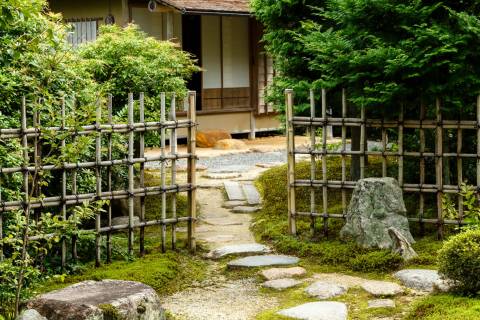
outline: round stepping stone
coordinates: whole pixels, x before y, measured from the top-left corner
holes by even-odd
[[[208,172],[204,174],[203,177],[210,179],[228,179],[237,178],[241,176],[241,173],[237,172],[229,173],[212,173]]]
[[[243,206],[247,204],[247,202],[246,201],[234,200],[232,201],[225,201],[222,206],[222,207],[227,208],[232,208],[240,206]]]
[[[369,300],[368,303],[368,309],[377,308],[395,308],[395,303],[393,300],[389,299],[376,299],[374,300]]]
[[[282,310],[278,312],[278,314],[284,316],[296,319],[307,320],[346,320],[348,315],[348,310],[346,304],[339,302],[323,301],[325,302],[313,302],[304,304],[291,308]]]
[[[275,162],[271,163],[257,163],[256,166],[260,168],[271,168],[285,164],[286,163],[280,162]]]
[[[435,286],[442,288],[443,287],[448,287],[444,281],[439,277],[438,271],[434,270],[422,269],[405,269],[399,271],[394,274],[394,277],[401,281],[403,285],[409,288],[422,291],[426,291],[430,292],[433,291]]]
[[[309,296],[318,298],[319,299],[328,299],[342,295],[346,293],[348,288],[346,286],[340,285],[333,283],[321,281],[317,281],[312,284],[305,289],[305,291]]]
[[[259,209],[258,207],[240,206],[236,206],[238,207],[234,207],[232,210],[233,213],[254,213],[260,210]]]
[[[374,296],[391,296],[403,293],[403,288],[399,285],[395,283],[391,282],[381,281],[365,281],[361,286],[363,289],[369,293]]]
[[[264,287],[277,290],[282,290],[297,286],[298,285],[302,283],[302,281],[299,281],[294,279],[288,278],[283,278],[285,279],[280,279],[270,280],[263,283],[263,287]]]
[[[300,260],[297,258],[292,256],[280,255],[265,255],[261,256],[251,256],[234,260],[228,263],[227,266],[230,268],[241,268],[262,267],[269,266],[286,265],[290,265],[297,264]]]
[[[208,258],[217,259],[230,255],[237,254],[261,254],[270,252],[270,249],[264,245],[260,244],[253,243],[251,244],[246,244],[230,245],[226,246],[210,251],[207,255]]]
[[[306,275],[306,271],[304,268],[300,267],[293,267],[289,268],[272,268],[265,270],[261,270],[261,274],[265,279],[270,280],[271,280],[296,277],[301,277]]]

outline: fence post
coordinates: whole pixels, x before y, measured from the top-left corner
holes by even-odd
[[[166,153],[165,154],[166,142],[165,144],[166,134],[165,124],[166,118],[166,97],[164,91],[161,94],[161,112],[160,117],[161,127],[160,131],[161,137],[161,186],[162,190],[161,197],[161,217],[163,223],[166,220],[166,163],[165,159]],[[162,252],[166,252],[166,224],[162,223],[161,228],[161,244]]]
[[[442,124],[441,103],[440,99],[436,97],[436,115],[437,119],[436,134],[436,155],[435,162],[436,170],[437,204],[437,230],[439,239],[443,239],[443,208],[442,204],[443,192],[443,129]]]
[[[322,191],[322,204],[323,208],[322,212],[323,218],[323,229],[324,235],[328,235],[328,190],[327,163],[327,103],[327,96],[326,89],[322,89],[322,116],[323,120],[322,133],[322,178],[323,182]]]
[[[139,119],[140,123],[145,123],[144,100],[144,94],[142,91],[139,95]],[[139,158],[144,159],[145,157],[145,131],[141,131],[139,135]],[[145,256],[145,226],[142,225],[140,228],[139,243],[140,241],[140,256]],[[140,162],[140,175],[139,180],[140,188],[143,189],[145,188],[145,162]],[[143,223],[145,222],[145,196],[142,195],[140,198],[140,222]]]
[[[311,151],[310,176],[311,181],[314,181],[316,178],[316,158],[315,154],[316,146],[316,128],[312,123],[310,126],[310,139]],[[310,227],[311,231],[311,235],[314,236],[315,232],[316,219],[314,213],[316,212],[315,189],[312,184],[310,187],[310,201],[311,221],[311,225]],[[310,91],[310,108],[311,118],[313,119],[316,113],[315,108],[315,101],[314,92],[312,88]]]
[[[287,150],[288,172],[287,180],[288,188],[288,214],[289,230],[290,234],[295,235],[297,234],[295,216],[296,212],[295,195],[295,166],[294,139],[293,116],[293,89],[285,89],[286,108],[286,112],[287,140]]]
[[[170,152],[172,156],[177,156],[177,130],[175,126],[170,132]],[[176,122],[176,96],[174,92],[171,99],[170,116],[170,120]],[[175,158],[171,161],[171,184],[176,186],[177,166]],[[177,218],[177,212],[176,208],[177,204],[176,198],[177,194],[174,194],[171,199],[172,211],[172,218],[175,219]],[[172,245],[172,249],[175,250],[176,248],[176,222],[172,224],[172,233],[171,237]]]
[[[101,165],[101,132],[100,128],[101,122],[101,108],[100,101],[98,101],[96,111],[96,137],[95,152],[96,164],[95,168],[96,182],[96,194],[97,200],[101,199],[102,194]],[[101,236],[100,232],[101,224],[101,216],[99,212],[97,212],[95,218],[95,266],[99,267],[101,263]]]
[[[109,229],[107,233],[106,247],[107,255],[107,263],[111,263],[112,251],[112,233],[111,229],[112,225],[112,206],[111,201],[108,203],[107,221]],[[112,94],[108,94],[107,106],[108,112],[108,124],[113,126],[113,98]],[[107,142],[108,146],[107,153],[107,160],[112,162],[112,133],[110,132],[107,136]],[[107,168],[107,186],[109,194],[111,194],[112,188],[112,167],[110,164]]]
[[[134,152],[134,130],[133,126],[134,122],[134,107],[133,94],[129,92],[128,97],[128,124],[129,128],[128,141],[128,202],[129,219],[128,238],[128,251],[129,255],[133,255],[134,237],[134,168],[133,164]]]
[[[62,173],[62,204],[61,208],[62,218],[64,221],[67,220],[67,208],[65,199],[67,192],[67,173],[64,165],[63,164]],[[66,146],[65,135],[65,128],[66,124],[65,117],[66,114],[65,109],[65,97],[63,97],[61,101],[61,135],[62,133],[61,148],[63,154]],[[62,237],[61,246],[61,263],[62,269],[65,265],[66,261],[67,242],[65,237]]]
[[[188,211],[189,215],[188,228],[188,241],[189,249],[194,253],[196,249],[195,226],[196,228],[196,91],[190,91],[188,95],[189,103],[187,112],[187,116],[190,121],[190,124],[188,130],[188,137],[187,146],[189,155],[187,168],[188,174],[188,183],[190,187],[188,193]]]

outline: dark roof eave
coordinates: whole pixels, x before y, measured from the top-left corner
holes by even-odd
[[[204,10],[184,8],[180,10],[183,14],[187,14],[208,15],[216,15],[235,16],[253,16],[250,12],[246,12],[228,11],[205,10]]]

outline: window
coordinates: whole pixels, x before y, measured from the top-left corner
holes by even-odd
[[[68,41],[74,48],[81,44],[86,42],[95,41],[97,37],[98,25],[101,18],[83,18],[79,19],[70,19],[65,22],[69,23],[72,27],[72,29],[68,35]]]

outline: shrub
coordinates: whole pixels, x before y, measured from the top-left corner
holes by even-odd
[[[439,272],[442,276],[455,281],[457,289],[464,294],[477,294],[480,290],[480,230],[468,230],[457,235],[453,236],[445,242],[443,247],[440,251],[438,256]]]
[[[365,272],[386,272],[397,269],[402,265],[403,260],[401,256],[395,253],[385,250],[370,252],[366,254],[357,256],[357,257],[350,259],[349,264],[352,270],[356,271]]]

